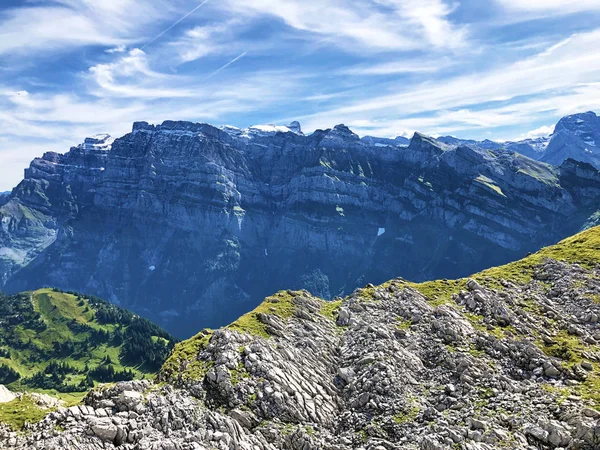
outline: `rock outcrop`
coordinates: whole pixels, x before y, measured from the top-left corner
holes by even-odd
[[[220,129],[204,124],[168,121],[160,125],[135,123],[132,132],[114,141],[105,136],[95,136],[66,154],[48,153],[32,162],[23,179],[0,208],[0,289],[10,292],[53,286],[103,297],[153,320],[179,336],[189,336],[201,326],[220,326],[256,306],[268,294],[282,288],[306,289],[325,298],[346,294],[366,282],[379,283],[399,275],[412,280],[457,277],[518,258],[578,231],[599,208],[600,178],[593,167],[569,161],[556,168],[510,152],[465,146],[453,147],[417,133],[407,147],[365,142],[344,125],[304,136],[298,123],[285,127],[263,126],[242,130],[229,127]]]
[[[203,331],[195,337],[178,345],[160,373],[160,383],[136,381],[101,387],[88,394],[84,405],[58,409],[22,434],[6,431],[0,434],[0,442],[11,442],[14,449],[172,449],[401,450],[498,450],[502,449],[545,450],[592,450],[600,447],[600,228],[595,228],[515,263],[482,272],[467,279],[413,284],[397,278],[380,286],[366,285],[343,300],[325,302],[304,291],[283,291],[265,300],[258,308],[224,329]]]

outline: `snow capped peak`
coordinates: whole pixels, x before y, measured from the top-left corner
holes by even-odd
[[[300,123],[296,121],[287,126],[275,125],[271,124],[259,125],[250,126],[249,131],[256,130],[265,133],[275,133],[280,132],[284,133],[291,132],[297,134],[302,134]]]
[[[270,124],[254,125],[246,129],[239,128],[229,125],[221,126],[220,129],[232,136],[248,138],[255,136],[265,135],[277,133],[292,133],[302,135],[301,126],[299,122],[295,121],[286,126]]]
[[[264,125],[255,125],[250,127],[249,130],[256,130],[267,133],[286,132],[292,131],[287,127],[285,126],[279,126],[270,124],[266,124]]]
[[[85,138],[84,142],[79,146],[87,152],[94,151],[110,151],[113,143],[115,139],[108,134],[97,134]]]

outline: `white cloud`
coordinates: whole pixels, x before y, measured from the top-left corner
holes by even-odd
[[[90,68],[88,75],[98,88],[93,90],[94,94],[100,97],[113,96],[135,98],[156,98],[191,97],[196,95],[192,90],[176,87],[182,83],[182,77],[160,73],[150,69],[146,53],[139,49],[133,49],[126,55],[109,64],[98,64]]]
[[[0,22],[0,54],[25,54],[29,52],[39,52],[45,50],[55,50],[92,45],[104,45],[118,48],[143,37],[143,31],[148,25],[161,18],[171,10],[167,2],[137,2],[133,0],[123,0],[118,2],[106,0],[95,1],[87,0],[62,0],[55,6],[9,8]],[[135,21],[131,16],[131,10],[135,10]]]
[[[386,51],[420,49],[426,48],[453,49],[464,47],[467,39],[467,27],[451,23],[449,16],[453,10],[442,0],[325,0],[308,2],[299,0],[254,0],[250,2],[239,0],[225,0],[222,4],[224,9],[232,11],[238,16],[258,15],[275,16],[294,29],[319,35],[346,49],[355,50],[382,50]]]
[[[126,51],[127,47],[124,45],[121,45],[105,50],[106,53],[122,53]]]
[[[550,125],[552,126],[542,126],[534,130],[530,131],[525,135],[529,139],[534,139],[542,137],[547,137],[551,135],[554,131],[555,125]]]
[[[361,92],[354,92],[354,99],[336,108],[315,113],[302,118],[306,129],[333,125],[337,123],[348,123],[368,117],[374,120],[384,120],[391,125],[408,114],[426,114],[438,123],[439,117],[434,112],[451,109],[456,111],[443,114],[447,124],[449,120],[469,125],[473,128],[493,127],[518,124],[519,118],[531,118],[533,114],[540,114],[551,111],[563,111],[575,108],[597,108],[600,101],[595,83],[600,69],[600,52],[589,51],[600,46],[600,29],[587,33],[577,34],[532,57],[485,71],[446,79],[439,83],[426,82],[419,85],[390,85],[384,94],[365,98]],[[415,122],[411,119],[410,126],[405,126],[405,121],[398,125],[402,128],[413,128],[414,123],[433,125],[426,118]],[[484,108],[473,106],[498,102]],[[394,130],[394,126],[383,128],[388,132]],[[512,105],[520,105],[521,110],[516,110]],[[423,127],[416,127],[424,131],[429,131]],[[505,107],[508,101],[514,104]],[[580,91],[587,91],[583,96]],[[536,109],[528,107],[535,105]]]
[[[410,74],[420,74],[435,73],[456,63],[447,58],[442,58],[431,61],[420,59],[407,60],[406,59],[395,61],[356,66],[340,69],[340,73],[348,75],[387,75]]]
[[[517,11],[521,11],[539,13],[549,13],[566,14],[575,12],[596,11],[600,11],[600,2],[597,0],[529,0],[525,1],[521,0],[494,0],[508,10]]]
[[[223,23],[208,25],[197,26],[186,31],[183,36],[172,44],[178,51],[181,62],[190,62],[206,56],[220,53],[229,52],[239,46],[232,31],[233,27],[238,25],[238,21],[234,20],[230,20]]]

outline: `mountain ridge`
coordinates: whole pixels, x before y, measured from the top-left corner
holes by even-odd
[[[568,159],[573,159],[590,164],[600,170],[600,154],[598,147],[600,140],[600,118],[592,111],[587,112],[569,115],[561,118],[550,135],[546,137],[528,138],[517,141],[496,142],[488,140],[480,141],[457,138],[453,136],[441,136],[436,139],[451,145],[470,145],[486,149],[497,150],[501,149],[519,153],[536,160],[558,166]]]
[[[136,121],[130,133],[110,144],[84,143],[63,155],[50,152],[34,160],[0,211],[0,285],[12,293],[45,285],[97,295],[133,310],[186,337],[203,325],[213,326],[228,323],[241,312],[253,309],[261,298],[280,288],[306,288],[326,298],[344,294],[368,280],[378,283],[400,274],[410,279],[453,278],[514,259],[593,224],[600,193],[600,176],[594,167],[568,159],[558,168],[509,152],[464,146],[453,147],[417,132],[407,147],[369,145],[344,125],[306,135],[265,131],[246,134],[188,122],[166,121],[160,126]]]

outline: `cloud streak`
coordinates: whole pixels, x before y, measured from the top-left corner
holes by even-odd
[[[223,0],[216,2],[193,0],[38,0],[11,7],[0,6],[0,182],[15,184],[34,151],[66,150],[89,134],[105,132],[120,136],[129,130],[133,121],[187,120],[244,126],[260,123],[285,123],[300,118],[306,131],[344,123],[360,134],[392,136],[420,131],[432,134],[453,134],[465,137],[507,139],[545,134],[561,115],[600,107],[600,57],[595,49],[600,47],[600,4],[595,0],[573,2],[497,0],[489,2],[446,0],[252,0]],[[528,26],[514,25],[528,20]]]
[[[140,50],[142,50],[153,43],[159,39],[179,24],[199,9],[206,4],[210,0],[205,0],[202,2],[171,25],[149,41],[140,47]]]

